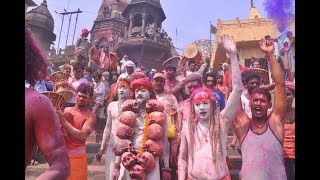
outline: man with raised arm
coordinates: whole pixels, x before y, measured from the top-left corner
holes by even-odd
[[[286,97],[285,84],[280,65],[273,53],[273,49],[274,49],[272,41],[263,39],[260,42],[260,48],[266,55],[271,66],[271,72],[275,82],[274,94],[274,108],[270,115],[268,115],[268,108],[272,107],[271,100],[271,93],[261,88],[256,88],[251,91],[251,98],[249,104],[252,114],[252,118],[249,117],[242,108],[239,108],[235,120],[233,121],[236,129],[236,134],[240,144],[242,155],[242,168],[240,174],[240,178],[243,180],[252,180],[257,179],[262,180],[273,179],[282,180],[287,179],[285,171],[283,156],[283,145],[284,123],[286,112]]]
[[[230,95],[225,108],[220,113],[217,107],[215,99],[211,90],[207,88],[199,88],[193,91],[190,97],[191,105],[192,105],[188,121],[183,126],[181,134],[181,143],[179,152],[178,167],[178,176],[179,180],[192,179],[231,179],[228,167],[226,161],[227,152],[226,149],[226,145],[229,127],[236,114],[242,91],[242,86],[239,65],[237,58],[237,50],[233,38],[223,34],[221,38],[223,46],[230,56],[231,61],[233,90]]]

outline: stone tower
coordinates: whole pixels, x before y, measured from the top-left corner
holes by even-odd
[[[123,37],[117,40],[113,49],[117,53],[119,57],[123,57],[123,55],[127,54],[131,60],[132,60],[147,67],[153,68],[157,70],[162,70],[161,65],[167,58],[171,57],[171,38],[167,34],[162,28],[162,23],[166,18],[166,17],[162,8],[159,0],[132,0],[126,7],[122,13],[126,23]]]
[[[54,21],[52,16],[48,9],[46,0],[43,0],[43,1],[40,6],[37,7],[27,12],[25,16],[25,20],[26,26],[30,28],[30,29],[33,33],[35,37],[38,41],[43,49],[43,50],[48,51],[50,50],[50,46],[56,39],[56,35],[53,33],[54,29]]]
[[[99,39],[100,41],[101,46],[102,46],[108,43],[108,39],[109,39],[111,35],[115,36],[121,32],[124,33],[125,28],[126,24],[125,20],[121,14],[125,8],[128,4],[130,0],[103,0],[100,7],[96,20],[94,22],[91,32],[91,38],[90,42],[92,42],[95,40]]]

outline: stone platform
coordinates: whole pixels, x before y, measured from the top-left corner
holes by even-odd
[[[101,162],[96,161],[95,156],[95,154],[99,151],[100,147],[100,143],[96,143],[95,137],[94,135],[90,135],[87,140],[87,147],[88,171],[88,180],[105,180],[105,175],[104,171],[105,163],[105,155],[102,156],[102,158]],[[34,165],[30,165],[26,168],[25,175],[25,180],[34,180],[49,167],[45,160],[41,154],[40,153],[37,157],[37,161]],[[232,180],[237,180],[239,179],[239,175],[238,175],[241,168],[241,158],[236,148],[228,148],[227,152],[233,166],[232,170],[230,171],[232,178]],[[228,136],[228,143],[230,143],[232,139],[232,136]]]

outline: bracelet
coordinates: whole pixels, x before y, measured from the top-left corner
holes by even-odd
[[[114,163],[114,168],[120,170],[120,164],[116,163]]]

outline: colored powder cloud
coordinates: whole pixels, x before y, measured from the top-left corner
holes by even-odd
[[[288,19],[292,19],[294,16],[294,0],[265,0],[264,4],[265,8],[265,10],[267,13],[269,18],[270,18],[276,21],[276,22],[279,26],[286,27],[288,24]]]

